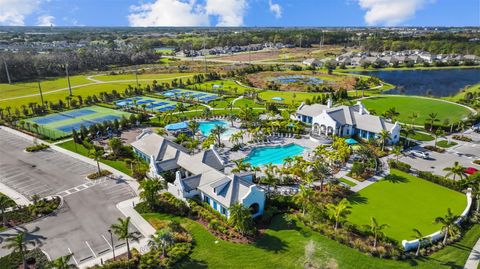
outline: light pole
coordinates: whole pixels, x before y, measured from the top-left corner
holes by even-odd
[[[110,235],[112,249],[113,257],[114,262],[116,259],[115,252],[114,248],[115,248],[113,240],[113,235],[111,229],[108,229],[108,231]]]

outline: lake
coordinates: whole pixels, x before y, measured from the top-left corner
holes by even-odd
[[[383,93],[392,94],[418,95],[423,96],[430,95],[440,97],[450,96],[454,95],[467,85],[473,85],[480,82],[480,69],[444,69],[442,70],[405,70],[383,71],[378,71],[356,72],[358,74],[373,76],[377,77],[386,82],[397,86],[396,88]]]

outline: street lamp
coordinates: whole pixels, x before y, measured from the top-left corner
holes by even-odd
[[[113,257],[114,262],[116,259],[115,252],[114,248],[115,248],[113,240],[113,235],[111,229],[108,229],[109,235],[110,233],[111,244],[113,256]]]

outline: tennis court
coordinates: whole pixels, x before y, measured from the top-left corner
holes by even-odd
[[[200,102],[208,102],[219,98],[220,97],[216,94],[209,93],[197,91],[181,89],[174,89],[167,91],[160,94],[162,95],[169,98],[191,98],[199,101]]]
[[[125,108],[136,107],[139,109],[143,109],[143,106],[147,110],[153,112],[164,112],[170,110],[176,109],[177,102],[172,101],[168,100],[154,98],[148,97],[131,97],[133,98],[128,98],[120,100],[115,102],[116,106]]]
[[[98,106],[89,107],[56,113],[47,116],[31,118],[25,121],[26,123],[24,127],[31,130],[39,133],[51,139],[56,139],[70,135],[73,130],[79,130],[82,125],[88,128],[91,125],[108,121],[120,120],[123,116],[127,117],[131,114],[128,113]],[[34,122],[38,125],[37,129],[33,128]]]

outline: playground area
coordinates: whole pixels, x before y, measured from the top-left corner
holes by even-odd
[[[91,125],[108,121],[120,120],[123,117],[128,117],[130,113],[115,110],[97,106],[91,106],[89,107],[51,114],[46,116],[31,118],[25,121],[25,128],[40,134],[51,139],[56,139],[67,136],[74,130],[79,130],[82,125],[88,128]]]
[[[185,99],[196,100],[200,102],[208,103],[208,102],[219,98],[220,97],[216,94],[209,93],[191,90],[181,89],[173,89],[168,91],[161,93],[164,97],[176,99]]]
[[[131,97],[133,98],[128,98],[120,100],[115,102],[115,106],[123,108],[128,108],[145,109],[146,111],[157,112],[163,112],[176,109],[177,102],[168,100],[148,97]]]

